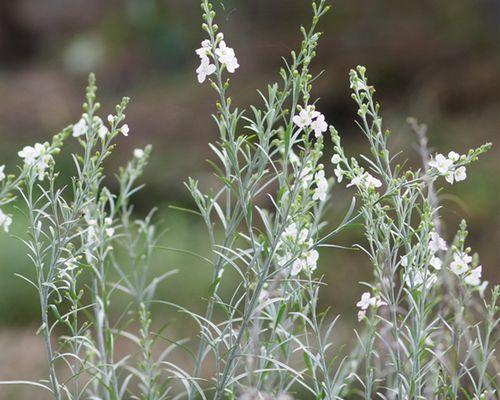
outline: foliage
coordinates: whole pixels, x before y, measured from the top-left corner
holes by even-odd
[[[159,236],[152,211],[143,220],[134,220],[131,199],[142,186],[138,183],[152,149],[135,149],[132,160],[117,173],[119,192],[113,193],[104,183],[104,161],[111,155],[116,136],[130,134],[125,122],[126,97],[104,121],[98,116],[95,79],[90,75],[82,118],[46,143],[27,146],[18,153],[24,162],[17,177],[0,172],[0,206],[7,206],[18,192],[28,220],[28,239],[24,241],[34,268],[34,275],[22,277],[38,291],[41,323],[38,331],[44,342],[48,364],[48,379],[40,382],[12,381],[1,384],[29,384],[49,391],[54,399],[242,399],[288,399],[309,396],[316,399],[371,398],[399,399],[456,398],[486,399],[495,397],[499,376],[494,352],[498,337],[498,285],[487,295],[478,258],[466,245],[467,227],[464,221],[448,246],[439,218],[438,183],[441,177],[451,184],[467,179],[467,167],[491,146],[487,144],[463,155],[453,152],[430,156],[424,127],[411,120],[420,144],[423,167],[412,172],[389,149],[390,132],[383,129],[382,118],[363,66],[350,72],[351,94],[358,107],[359,125],[370,146],[371,156],[347,157],[337,130],[326,122],[310,92],[316,79],[309,71],[320,37],[316,25],[329,8],[324,0],[313,3],[313,16],[309,29],[301,28],[302,42],[299,51],[293,51],[280,72],[280,80],[259,93],[263,102],[245,111],[233,106],[228,76],[239,68],[238,59],[217,26],[212,3],[201,1],[206,38],[196,52],[201,61],[196,73],[200,84],[208,80],[218,96],[217,112],[213,117],[219,132],[218,141],[210,146],[218,161],[211,162],[220,185],[206,194],[194,178],[185,183],[198,208],[190,211],[204,220],[210,244],[210,257],[198,256],[213,268],[204,315],[155,295],[158,285],[176,271],[168,270],[157,277],[150,269]],[[333,247],[334,236],[355,221],[362,221],[367,243],[355,245],[367,254],[373,266],[373,279],[359,301],[359,346],[345,351],[335,337],[335,319],[319,307],[319,292],[324,284],[316,272],[320,247]],[[169,339],[165,334],[166,326],[155,328],[152,309],[155,304],[174,310],[198,323],[200,333],[194,353],[186,338]],[[353,200],[345,217],[335,229],[328,228],[324,219],[335,183],[355,187],[359,208]],[[59,185],[56,157],[70,136],[80,144],[80,151],[73,155],[75,173],[70,186]],[[334,177],[327,179],[327,168],[321,162],[329,130],[333,144]],[[193,360],[192,373],[175,362],[175,353]],[[8,232],[13,218],[0,210],[0,225]],[[118,342],[130,341],[135,349],[118,356]],[[125,295],[128,305],[117,315],[110,310]],[[225,281],[233,285],[229,291],[220,289]],[[231,273],[239,279],[226,281]]]

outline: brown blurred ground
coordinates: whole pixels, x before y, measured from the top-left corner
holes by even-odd
[[[169,204],[192,206],[182,183],[188,175],[196,176],[210,187],[212,178],[205,159],[210,156],[206,142],[217,140],[210,114],[214,109],[214,96],[209,87],[197,85],[194,73],[198,61],[193,51],[202,39],[198,0],[72,0],[0,0],[0,161],[14,162],[16,149],[35,140],[43,140],[79,118],[86,76],[91,70],[97,73],[104,116],[124,94],[133,98],[127,114],[131,132],[130,138],[121,140],[113,164],[117,165],[127,158],[134,147],[151,142],[155,147],[152,163],[146,174],[147,191],[137,197],[139,213],[159,204],[165,210]],[[333,2],[333,9],[320,25],[324,33],[314,71],[326,70],[315,86],[314,94],[320,97],[320,108],[341,133],[350,153],[366,150],[360,133],[353,123],[355,111],[349,96],[348,70],[358,64],[367,65],[370,80],[376,85],[387,127],[394,131],[394,148],[407,150],[406,156],[416,162],[412,136],[405,122],[407,116],[414,116],[429,124],[432,145],[439,151],[455,150],[461,152],[490,140],[497,146],[470,170],[468,182],[450,188],[444,200],[444,213],[450,235],[463,215],[469,222],[472,247],[480,253],[487,280],[498,282],[500,274],[497,249],[500,242],[499,190],[500,186],[500,153],[498,143],[500,124],[500,1],[493,0],[389,1],[342,0]],[[241,67],[232,80],[232,96],[237,104],[243,106],[258,100],[256,90],[277,79],[281,58],[299,43],[298,24],[309,22],[308,0],[233,0],[216,2],[220,25],[230,43],[237,51]],[[0,306],[0,327],[0,379],[43,377],[43,356],[38,339],[28,332],[37,321],[32,294],[14,281],[12,271],[29,266],[27,259],[2,254],[0,262]],[[322,256],[322,269],[330,286],[324,292],[324,303],[352,319],[353,303],[361,290],[356,282],[369,278],[370,272],[363,255],[345,251],[327,251]],[[340,189],[330,219],[334,222],[348,205],[348,194]],[[356,229],[351,229],[339,239],[340,245],[363,239]],[[202,281],[190,294],[194,299],[202,296],[204,285]],[[189,220],[185,231],[202,231],[199,225]],[[0,399],[11,399],[14,392],[0,388]],[[27,390],[15,393],[18,400],[32,398]],[[183,247],[190,248],[191,236],[187,234]]]

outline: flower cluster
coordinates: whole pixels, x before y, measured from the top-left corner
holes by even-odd
[[[400,264],[406,269],[405,274],[405,282],[408,287],[415,289],[419,289],[422,287],[428,288],[434,285],[437,281],[437,277],[434,272],[427,270],[422,270],[415,268],[413,261],[409,262],[409,255],[405,255],[401,257]],[[437,252],[448,250],[446,242],[436,231],[431,232],[427,247],[430,251],[431,257],[428,264],[435,270],[441,270],[442,266],[442,261]]]
[[[334,165],[335,165],[334,173],[336,177],[338,182],[340,183],[343,181],[344,173],[340,165],[341,159],[340,155],[336,154],[334,154],[331,159],[331,163]]]
[[[457,251],[453,254],[453,260],[450,264],[450,270],[456,275],[463,278],[464,282],[470,286],[479,287],[480,291],[484,291],[488,283],[487,281],[481,282],[482,272],[482,267],[483,266],[479,265],[475,267],[472,266],[473,258],[465,252]]]
[[[206,77],[212,75],[216,70],[216,65],[212,63],[210,58],[215,56],[217,60],[222,66],[226,68],[229,73],[234,73],[239,66],[239,64],[234,50],[225,43],[223,34],[219,33],[216,38],[217,47],[215,49],[214,53],[212,53],[212,42],[207,39],[201,42],[201,47],[195,51],[200,58],[200,65],[196,71],[199,84],[202,83],[206,80]]]
[[[315,106],[309,105],[300,110],[299,114],[294,116],[292,120],[297,127],[301,129],[310,128],[314,133],[316,138],[322,137],[322,134],[328,130],[328,125],[323,114],[315,110]]]
[[[328,182],[325,176],[325,174],[324,170],[320,170],[314,175],[316,187],[314,191],[312,199],[315,200],[319,200],[323,203],[326,199],[328,191]]]
[[[33,168],[37,175],[39,180],[43,180],[46,170],[53,161],[52,156],[49,151],[49,144],[47,143],[42,144],[37,143],[33,146],[25,146],[22,150],[18,152],[19,157],[23,159],[26,166]]]
[[[315,250],[311,248],[313,244],[313,240],[309,237],[311,232],[306,228],[299,229],[296,223],[291,223],[282,234],[280,243],[278,247],[282,254],[278,258],[278,263],[282,266],[288,265],[289,261],[295,258],[291,265],[290,272],[290,276],[296,276],[302,272],[311,273],[316,270],[319,257],[319,253]]]
[[[445,177],[446,181],[452,184],[456,182],[464,181],[467,177],[466,170],[466,166],[457,166],[458,161],[462,158],[457,152],[452,151],[448,153],[448,157],[446,157],[442,154],[438,154],[429,162],[429,166],[437,171],[441,175]]]
[[[362,172],[362,173],[354,177],[351,181],[346,187],[356,186],[358,189],[373,190],[382,186],[382,182],[378,179],[374,177],[368,172]]]
[[[380,297],[376,296],[372,296],[370,292],[364,292],[359,301],[355,305],[360,309],[358,312],[358,322],[364,319],[366,315],[366,312],[369,307],[378,308],[378,307],[387,305],[387,303],[383,301]]]
[[[86,251],[85,252],[87,260],[90,263],[94,257],[95,249],[101,241],[101,234],[108,238],[114,237],[115,232],[115,228],[113,228],[113,222],[112,218],[106,217],[103,223],[99,224],[97,220],[92,218],[89,213],[85,214],[85,219],[88,226],[85,232],[85,236],[84,238]]]

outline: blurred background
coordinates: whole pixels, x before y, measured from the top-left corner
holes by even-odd
[[[211,156],[207,143],[216,141],[216,129],[210,116],[214,109],[215,96],[208,85],[198,85],[194,73],[199,61],[194,52],[203,38],[198,0],[0,0],[0,160],[13,172],[19,148],[43,140],[80,118],[86,80],[90,71],[96,72],[103,115],[107,115],[123,95],[132,98],[126,117],[131,130],[129,138],[120,138],[114,157],[108,163],[108,176],[129,158],[134,148],[151,143],[154,147],[151,163],[144,177],[147,188],[136,196],[137,214],[142,215],[159,205],[158,217],[167,231],[162,241],[169,246],[208,254],[203,223],[193,217],[168,208],[172,205],[190,208],[194,206],[182,183],[191,175],[201,180],[205,189],[217,185],[206,159]],[[405,151],[404,158],[416,165],[415,138],[405,122],[411,115],[428,124],[431,146],[440,153],[453,149],[460,153],[491,140],[495,147],[468,170],[470,180],[447,188],[442,196],[447,233],[450,238],[463,216],[469,221],[471,247],[481,255],[485,278],[494,284],[499,282],[500,208],[500,153],[498,143],[500,124],[500,0],[390,1],[337,0],[320,25],[323,34],[313,72],[326,71],[316,83],[313,94],[320,98],[319,108],[341,133],[348,151],[353,155],[367,150],[362,135],[353,122],[357,114],[349,93],[348,70],[357,64],[366,65],[370,81],[376,86],[386,126],[394,131],[393,148]],[[300,43],[299,24],[309,24],[310,10],[309,0],[215,0],[219,24],[230,46],[235,48],[241,67],[232,78],[232,99],[242,108],[259,101],[256,91],[277,80],[281,59]],[[0,239],[0,380],[45,378],[45,360],[41,340],[36,335],[38,312],[36,293],[13,273],[32,274],[23,244],[3,233]],[[371,271],[362,253],[344,250],[322,251],[321,270],[329,286],[323,290],[323,306],[332,306],[333,314],[343,314],[340,332],[350,336],[355,323],[355,303],[363,289],[357,282],[370,279]],[[177,267],[181,271],[160,289],[159,296],[199,311],[203,309],[210,273],[203,264],[182,254],[160,253],[154,267],[158,272]],[[336,186],[329,222],[334,226],[348,207],[352,193]],[[0,387],[0,399],[39,399],[37,390]],[[336,244],[347,245],[364,240],[359,227],[354,227],[336,238]],[[14,236],[24,234],[23,217],[12,208],[8,210],[15,215]],[[186,336],[182,323],[176,328]]]

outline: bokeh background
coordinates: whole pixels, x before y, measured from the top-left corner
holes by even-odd
[[[125,95],[132,97],[127,116],[131,136],[120,139],[115,156],[108,163],[109,175],[131,155],[133,148],[151,143],[155,150],[144,178],[147,188],[136,196],[137,214],[142,214],[159,205],[158,217],[167,229],[163,244],[207,254],[205,229],[199,220],[168,208],[172,205],[194,207],[182,183],[189,175],[201,180],[205,189],[217,185],[206,160],[211,155],[206,143],[216,141],[216,130],[211,118],[215,97],[208,85],[198,86],[194,72],[199,62],[194,50],[202,39],[199,0],[0,0],[0,160],[13,170],[19,147],[43,140],[79,119],[87,74],[93,70],[97,75],[104,116]],[[314,95],[320,97],[319,108],[340,131],[349,152],[355,154],[367,150],[361,133],[354,124],[355,109],[349,93],[348,70],[359,63],[365,65],[383,108],[385,126],[394,130],[393,149],[403,151],[411,163],[418,164],[414,138],[405,121],[411,115],[428,124],[431,144],[435,150],[463,152],[490,140],[496,146],[469,170],[469,181],[447,188],[443,195],[443,215],[450,236],[463,216],[469,221],[471,246],[480,253],[487,281],[499,282],[500,208],[500,153],[498,143],[500,127],[500,0],[391,1],[335,0],[332,11],[321,21],[322,38],[313,72],[325,71],[315,86]],[[310,15],[309,0],[215,0],[220,25],[230,45],[235,48],[241,67],[233,77],[232,97],[241,108],[258,101],[257,90],[276,80],[282,58],[300,43],[299,24],[308,22]],[[44,378],[45,362],[41,339],[35,336],[38,312],[36,294],[13,273],[31,274],[31,267],[22,244],[15,237],[0,235],[0,380]],[[361,252],[342,250],[322,251],[321,270],[329,286],[323,290],[323,305],[342,315],[340,333],[349,336],[355,326],[355,302],[363,288],[357,282],[370,279],[370,267]],[[210,273],[194,259],[175,253],[160,254],[154,265],[157,272],[177,267],[181,272],[159,290],[161,297],[201,311]],[[334,225],[348,206],[352,194],[338,187],[327,219]],[[0,400],[41,398],[34,390],[0,386]],[[336,244],[346,245],[364,241],[359,227],[353,227],[336,239]],[[23,235],[23,217],[12,208],[16,221],[12,234]],[[177,329],[185,335],[185,328],[180,324]]]

